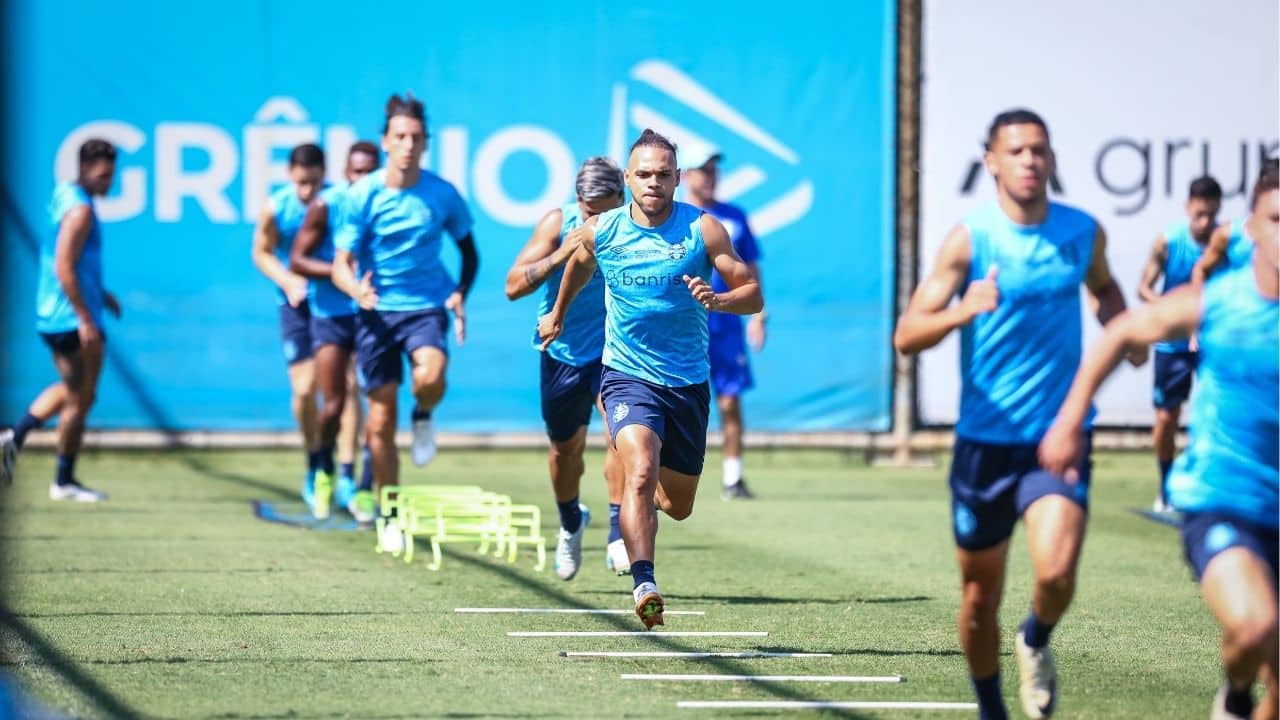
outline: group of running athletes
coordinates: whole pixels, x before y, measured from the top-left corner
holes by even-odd
[[[960,329],[962,393],[950,479],[953,528],[963,589],[957,627],[983,718],[1006,718],[1000,683],[998,618],[1009,540],[1019,516],[1025,525],[1035,581],[1030,611],[1015,636],[1022,709],[1031,717],[1050,716],[1060,689],[1048,638],[1071,602],[1087,518],[1093,395],[1122,358],[1141,365],[1157,341],[1156,440],[1164,502],[1184,513],[1184,549],[1221,629],[1226,682],[1214,700],[1214,717],[1277,717],[1277,521],[1280,250],[1280,176],[1274,160],[1263,166],[1244,221],[1215,225],[1222,190],[1208,177],[1192,182],[1187,220],[1158,237],[1141,283],[1145,305],[1130,312],[1105,260],[1106,234],[1088,213],[1048,200],[1047,187],[1055,162],[1045,121],[1028,110],[998,114],[989,129],[984,163],[995,180],[998,200],[973,212],[951,231],[896,326],[894,346],[906,354],[925,350]],[[758,253],[741,211],[714,202],[717,155],[683,159],[668,139],[648,129],[631,146],[625,172],[603,156],[587,159],[576,178],[576,201],[546,213],[506,276],[506,293],[512,299],[543,289],[534,343],[541,351],[542,410],[550,443],[548,464],[561,522],[555,569],[564,580],[577,574],[588,515],[577,501],[591,408],[601,411],[609,437],[605,463],[611,518],[607,563],[632,575],[635,611],[647,628],[663,622],[664,601],[653,574],[658,508],[679,521],[690,515],[705,455],[711,377],[720,388],[727,436],[738,414],[737,395],[749,385],[739,315],[753,315],[745,334],[757,348],[764,341],[763,299],[755,265]],[[281,324],[296,412],[310,458],[305,493],[317,516],[327,514],[334,496],[359,519],[375,512],[373,489],[397,483],[396,400],[405,355],[412,365],[414,462],[424,466],[435,454],[432,414],[444,394],[449,321],[460,344],[465,338],[464,303],[479,267],[469,211],[454,187],[419,166],[428,139],[424,109],[415,98],[394,96],[387,102],[382,151],[359,142],[347,155],[347,187],[323,187],[324,155],[316,145],[299,146],[290,157],[291,184],[272,196],[255,232],[254,263],[279,287]],[[42,392],[19,423],[0,438],[3,480],[11,477],[15,450],[31,429],[60,412],[55,499],[100,500],[104,496],[77,483],[73,464],[102,363],[102,313],[120,308],[101,283],[101,235],[91,202],[112,184],[115,148],[94,139],[81,148],[79,178],[55,190],[51,236],[42,252],[38,329],[51,348],[61,381]],[[1174,462],[1172,441],[1193,371],[1198,378],[1190,447]],[[356,385],[369,399],[363,478],[354,479]],[[1105,331],[1089,355],[1082,358],[1080,284]],[[735,441],[726,436],[725,497],[747,497]],[[708,349],[716,312],[729,314],[737,351]],[[445,231],[462,254],[461,278],[455,283],[439,261]],[[682,165],[691,203],[674,201]],[[1266,694],[1256,708],[1251,685],[1260,677]],[[317,417],[313,387],[324,397]]]

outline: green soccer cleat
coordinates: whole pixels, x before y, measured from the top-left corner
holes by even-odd
[[[316,470],[311,501],[311,511],[314,518],[319,519],[326,519],[330,516],[334,487],[334,480],[333,475],[322,470]]]

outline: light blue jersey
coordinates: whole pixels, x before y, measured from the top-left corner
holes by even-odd
[[[707,310],[693,298],[682,276],[710,278],[711,268],[700,226],[701,210],[690,204],[675,202],[669,219],[657,228],[642,227],[631,219],[629,204],[598,216],[595,241],[597,262],[606,284],[605,300],[606,314],[603,365],[641,380],[670,388],[705,383],[709,375]]]
[[[1218,512],[1275,530],[1278,524],[1278,479],[1280,475],[1280,411],[1276,400],[1280,391],[1280,306],[1275,299],[1264,298],[1258,290],[1252,267],[1230,269],[1210,279],[1204,290],[1199,331],[1199,363],[1196,380],[1198,391],[1193,399],[1190,445],[1175,463],[1168,480],[1167,491],[1172,506],[1184,512]]]
[[[384,167],[367,175],[347,192],[343,224],[335,235],[334,242],[337,249],[353,253],[359,267],[359,276],[371,271],[373,285],[380,298],[376,310],[388,312],[424,310],[441,307],[457,286],[441,261],[442,231],[459,240],[469,235],[472,228],[472,217],[460,195],[451,184],[429,171],[422,170],[418,181],[413,187],[397,189],[387,187]]]
[[[1254,248],[1254,240],[1249,237],[1245,227],[1245,218],[1241,218],[1230,223],[1230,232],[1228,245],[1226,253],[1227,268],[1234,269],[1246,267],[1251,264]]]
[[[1052,423],[1078,369],[1082,348],[1080,292],[1091,260],[1098,225],[1086,212],[1051,202],[1044,222],[1025,227],[1012,222],[994,202],[968,215],[964,222],[970,238],[971,258],[968,282],[983,279],[991,265],[998,265],[999,304],[993,312],[979,315],[961,330],[961,405],[955,434],[967,440],[997,444],[1037,443]],[[1093,410],[1086,425],[1092,425]]]
[[[40,253],[40,271],[36,301],[37,317],[36,328],[40,333],[57,333],[77,330],[79,320],[55,273],[55,260],[57,241],[62,221],[69,211],[86,204],[93,210],[92,199],[81,185],[71,182],[56,185],[49,208],[52,231],[45,234]],[[75,268],[82,299],[95,324],[101,327],[105,297],[101,256],[102,248],[101,227],[94,211],[91,226]]]
[[[1166,257],[1163,269],[1164,280],[1162,294],[1166,294],[1178,287],[1190,282],[1192,270],[1203,253],[1205,246],[1197,241],[1191,235],[1189,222],[1184,220],[1168,227],[1164,233],[1166,241]],[[1153,348],[1158,352],[1172,353],[1189,351],[1189,339],[1157,342]]]
[[[546,352],[555,360],[578,368],[600,359],[603,353],[605,330],[605,286],[602,271],[598,267],[586,285],[578,294],[566,312],[561,335],[549,345]],[[538,318],[550,313],[554,305],[560,288],[564,266],[560,266],[548,275],[544,283],[542,297],[539,305]],[[582,225],[581,213],[577,203],[572,201],[561,208],[563,219],[560,237],[561,241],[572,230]],[[541,348],[541,339],[535,326],[532,345],[536,348]]]
[[[355,302],[349,295],[338,289],[329,278],[311,278],[309,288],[309,303],[312,317],[344,317],[354,314],[358,308]],[[342,226],[344,196],[350,185],[345,182],[327,187],[318,196],[326,204],[328,217],[328,230],[313,254],[316,259],[332,263],[335,254],[333,238],[336,231]]]

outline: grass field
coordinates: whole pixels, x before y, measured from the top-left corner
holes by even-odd
[[[57,505],[45,499],[52,457],[33,453],[22,457],[4,531],[9,606],[22,639],[7,638],[10,669],[26,687],[54,709],[78,716],[119,715],[210,718],[615,717],[724,716],[724,711],[675,709],[678,699],[972,700],[952,620],[958,600],[943,468],[900,470],[868,468],[839,453],[777,451],[750,455],[749,478],[758,501],[726,504],[718,499],[718,455],[693,516],[681,524],[662,518],[656,572],[671,609],[706,610],[705,617],[669,617],[666,630],[766,630],[768,638],[507,638],[507,630],[638,630],[639,622],[630,616],[475,616],[454,614],[458,606],[630,607],[630,582],[604,570],[605,521],[588,530],[584,569],[572,583],[533,570],[530,553],[509,566],[455,545],[439,573],[373,553],[373,533],[312,532],[263,522],[251,514],[250,500],[294,501],[301,459],[284,452],[90,453],[80,461],[80,476],[113,496],[102,506]],[[1146,454],[1098,456],[1093,511],[1076,603],[1053,637],[1063,689],[1059,718],[1203,718],[1219,679],[1216,632],[1184,565],[1176,532],[1128,512],[1151,501],[1154,462]],[[445,452],[426,474],[407,466],[406,481],[472,482],[544,506],[548,538],[554,538],[555,515],[541,452]],[[623,672],[905,675],[900,685],[648,683],[618,679]],[[831,651],[833,658],[724,660],[564,659],[560,650],[749,650]],[[1002,616],[1007,646],[1028,604],[1028,562],[1019,534]],[[582,496],[601,519],[607,516],[598,456],[592,453]],[[970,717],[965,712],[848,712],[845,717]],[[1002,662],[1006,699],[1016,711],[1016,667],[1006,648]]]

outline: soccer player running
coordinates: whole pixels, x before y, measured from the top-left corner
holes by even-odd
[[[1280,475],[1280,302],[1280,176],[1273,169],[1254,186],[1248,226],[1256,248],[1249,266],[1228,269],[1205,285],[1188,284],[1147,305],[1126,314],[1109,325],[1080,368],[1054,423],[1040,444],[1040,459],[1049,471],[1070,473],[1088,442],[1081,434],[1090,402],[1123,353],[1160,341],[1198,335],[1199,341],[1198,391],[1192,402],[1191,444],[1175,463],[1168,481],[1168,497],[1174,508],[1185,513],[1182,530],[1185,555],[1199,581],[1204,599],[1222,629],[1221,651],[1226,682],[1214,698],[1211,717],[1217,720],[1252,717],[1273,720],[1278,717],[1277,570]],[[1265,688],[1264,700],[1255,713],[1252,685],[1260,676]]]
[[[1210,176],[1202,176],[1191,182],[1185,208],[1187,218],[1169,226],[1155,241],[1143,270],[1138,290],[1139,297],[1146,302],[1153,302],[1191,280],[1192,271],[1215,230],[1223,192],[1218,182]],[[1153,401],[1155,416],[1152,433],[1159,469],[1158,493],[1152,509],[1157,512],[1168,512],[1165,484],[1175,455],[1175,442],[1181,408],[1190,395],[1198,355],[1190,349],[1188,338],[1155,343]],[[1156,288],[1162,276],[1164,280],[1162,289]]]
[[[428,138],[423,102],[410,95],[392,95],[386,103],[382,149],[388,153],[387,166],[371,173],[350,188],[344,200],[343,225],[336,231],[332,281],[359,304],[356,337],[357,363],[369,404],[366,430],[370,447],[375,491],[398,482],[398,459],[395,446],[398,387],[402,379],[404,355],[411,361],[412,392],[414,397],[412,461],[423,467],[435,456],[436,447],[432,413],[444,395],[448,356],[446,335],[452,311],[457,342],[465,341],[464,301],[476,276],[479,261],[472,235],[472,217],[460,195],[450,183],[419,166]],[[461,255],[461,278],[456,283],[441,262],[442,235],[445,231],[455,240]],[[403,538],[389,531],[382,539],[387,550],[398,551]]]
[[[598,406],[604,342],[604,279],[597,268],[566,314],[562,334],[541,353],[540,390],[542,415],[550,444],[548,464],[560,520],[555,566],[558,576],[567,581],[575,577],[581,563],[582,538],[589,518],[578,501],[588,426],[593,408]],[[576,200],[545,214],[506,275],[506,296],[512,301],[543,288],[537,317],[541,318],[552,310],[560,287],[564,266],[578,246],[564,240],[570,232],[597,215],[624,205],[625,198],[623,173],[609,157],[592,157],[583,162],[575,182]],[[605,473],[609,499],[610,523],[606,553],[606,566],[621,575],[629,571],[630,565],[619,524],[623,480],[613,447],[606,448]],[[534,329],[534,348],[540,348],[543,342]]]
[[[58,412],[56,475],[49,489],[50,500],[85,502],[99,502],[108,498],[105,493],[83,486],[74,475],[87,417],[95,401],[105,352],[106,334],[102,331],[104,310],[119,318],[122,308],[113,294],[105,290],[102,265],[103,237],[92,199],[106,195],[113,183],[117,150],[108,140],[89,139],[78,150],[78,174],[75,181],[57,184],[49,207],[53,228],[41,244],[39,277],[37,289],[36,328],[50,350],[60,381],[42,391],[16,426],[0,434],[0,485],[11,483],[17,454],[28,432]]]
[[[1250,266],[1257,233],[1260,229],[1257,225],[1262,222],[1253,212],[1245,217],[1219,226],[1212,234],[1208,244],[1192,271],[1192,283],[1201,284],[1215,271],[1224,267],[1233,269]],[[1259,175],[1259,179],[1280,173],[1280,159],[1270,158],[1263,162]]]
[[[1031,608],[1016,637],[1022,708],[1032,718],[1048,717],[1054,710],[1059,688],[1048,638],[1070,603],[1086,523],[1089,473],[1088,452],[1080,458],[1078,483],[1040,469],[1035,450],[1068,388],[1082,352],[1080,285],[1084,284],[1103,324],[1125,309],[1124,299],[1109,270],[1105,254],[1106,236],[1096,221],[1084,211],[1049,201],[1046,188],[1055,165],[1046,124],[1036,113],[1021,108],[998,114],[989,128],[983,163],[996,182],[997,201],[975,211],[946,235],[931,273],[920,284],[898,323],[893,342],[900,352],[917,353],[938,344],[951,330],[960,329],[962,393],[950,478],[954,535],[963,588],[957,626],[983,719],[1007,717],[1000,686],[998,617],[1010,537],[1020,515],[1024,521],[1035,580]],[[1135,351],[1129,359],[1139,365],[1146,357]]]
[[[290,253],[290,270],[309,279],[308,305],[311,317],[310,332],[312,338],[317,385],[322,398],[319,410],[317,449],[320,467],[315,475],[312,509],[316,518],[328,518],[332,502],[346,509],[360,522],[373,522],[373,497],[368,486],[359,497],[354,474],[354,460],[359,442],[360,402],[350,359],[355,350],[356,306],[350,296],[335,287],[331,280],[334,251],[333,232],[341,223],[342,198],[351,185],[379,167],[380,151],[372,142],[362,141],[354,144],[348,151],[344,173],[346,183],[327,186],[309,206]],[[335,489],[335,450],[341,465]],[[366,461],[365,476],[371,478]]]
[[[570,304],[599,268],[605,279],[606,326],[601,394],[610,433],[625,475],[620,527],[631,562],[635,611],[647,629],[663,622],[664,601],[655,581],[654,566],[657,519],[655,505],[678,521],[690,516],[704,460],[709,407],[707,311],[712,310],[745,314],[760,313],[764,299],[748,265],[737,257],[723,225],[694,206],[673,200],[679,180],[675,146],[666,138],[646,128],[631,147],[625,177],[633,199],[626,205],[588,220],[564,241],[578,246],[565,269],[555,306],[539,323],[544,350],[563,333]],[[707,283],[712,269],[718,270],[731,289],[716,294]]]
[[[710,377],[720,414],[723,439],[722,499],[727,500],[754,498],[743,477],[743,424],[740,396],[754,385],[747,352],[748,341],[755,352],[762,350],[766,336],[766,313],[762,311],[751,316],[744,333],[744,324],[740,316],[714,311],[708,314]],[[682,159],[683,180],[690,203],[719,220],[729,235],[735,251],[741,260],[748,264],[757,283],[761,283],[759,261],[761,254],[745,213],[739,207],[715,200],[718,177],[718,165],[724,156],[716,150],[708,155]],[[713,268],[711,286],[715,292],[725,292],[729,287]]]
[[[308,455],[307,471],[302,490],[303,500],[314,509],[314,481],[321,462],[321,455],[317,451],[315,382],[307,279],[289,269],[291,248],[309,205],[324,186],[325,158],[320,146],[308,143],[296,146],[290,153],[288,165],[289,182],[272,193],[260,214],[253,237],[252,258],[256,268],[277,287],[279,323],[285,361],[292,392],[291,407]]]

